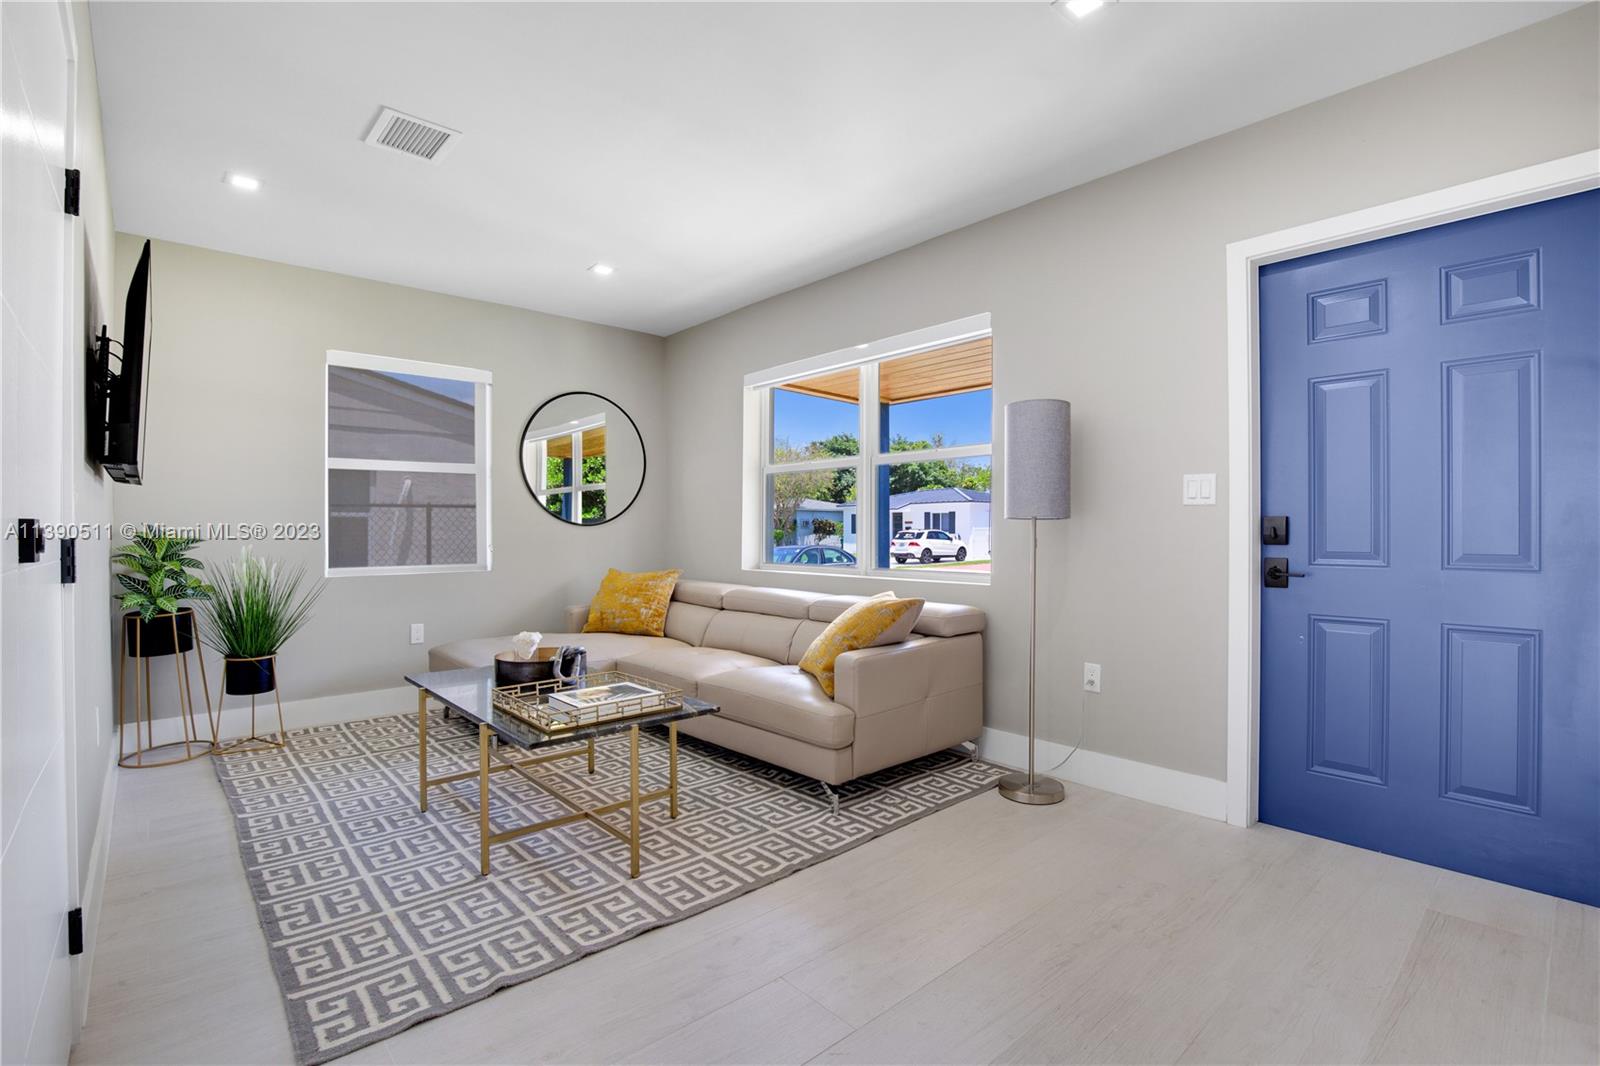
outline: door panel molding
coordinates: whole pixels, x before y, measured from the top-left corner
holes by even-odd
[[[1537,816],[1541,701],[1541,633],[1535,630],[1448,624],[1442,626],[1441,733],[1441,797]],[[1497,708],[1514,705],[1516,716],[1508,720]]]
[[[1443,564],[1446,569],[1469,569],[1537,571],[1540,567],[1540,426],[1541,391],[1539,351],[1444,361],[1441,381],[1444,471]]]
[[[1308,771],[1381,786],[1387,784],[1389,688],[1389,636],[1387,620],[1380,619],[1314,615],[1309,618],[1310,644],[1310,679],[1308,755]],[[1362,704],[1365,713],[1335,720],[1337,707]]]
[[[1228,244],[1225,257],[1228,340],[1228,694],[1227,821],[1240,827],[1257,821],[1259,755],[1260,623],[1260,437],[1258,271],[1263,265],[1600,188],[1600,150],[1592,150]]]
[[[1387,370],[1314,378],[1309,382],[1310,468],[1308,477],[1311,536],[1309,563],[1316,565],[1361,566],[1388,566],[1389,493],[1388,374]],[[1365,499],[1365,513],[1331,504],[1334,497]]]

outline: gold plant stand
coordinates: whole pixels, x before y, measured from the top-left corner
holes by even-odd
[[[271,691],[274,696],[279,726],[276,737],[259,735],[257,725],[257,697],[262,693],[251,693],[251,726],[249,735],[225,742],[219,742],[214,745],[214,754],[221,755],[244,754],[286,748],[288,744],[283,715],[275,654],[255,657],[224,657],[224,678],[217,705],[215,729],[220,730],[222,719],[222,705],[227,689],[227,675],[229,663],[268,663],[273,683]]]
[[[136,615],[125,615],[120,623],[120,653],[117,700],[119,744],[119,766],[130,768],[151,768],[185,762],[212,752],[216,745],[218,722],[212,718],[203,654],[199,652],[198,627],[193,608],[153,616],[149,623],[138,623]],[[175,677],[180,706],[179,717],[185,739],[157,744],[153,740],[153,692],[150,662],[153,657],[143,655],[143,636],[147,624],[159,624],[161,619],[167,619],[171,627]],[[192,651],[198,659],[210,731],[209,741],[201,737],[195,716],[188,656]],[[127,748],[126,683],[129,656],[128,635],[130,627],[133,632],[134,683],[133,750]],[[188,616],[191,648],[183,651],[178,628],[179,616]],[[184,754],[146,758],[182,745]]]

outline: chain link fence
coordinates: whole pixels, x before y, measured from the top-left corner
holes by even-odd
[[[477,562],[476,504],[405,503],[401,504],[364,503],[357,508],[332,507],[329,522],[341,554],[357,554],[364,541],[365,557],[358,559],[333,559],[333,566],[387,566],[469,564]]]

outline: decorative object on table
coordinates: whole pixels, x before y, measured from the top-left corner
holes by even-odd
[[[583,819],[494,847],[492,872],[483,878],[477,830],[479,724],[459,714],[446,723],[430,711],[427,731],[436,775],[470,767],[468,776],[432,788],[437,815],[414,817],[415,806],[395,802],[389,832],[372,833],[376,816],[370,803],[352,801],[350,786],[378,764],[399,770],[397,743],[413,733],[417,712],[319,727],[308,744],[295,731],[276,771],[265,774],[249,760],[219,759],[213,764],[238,837],[238,851],[275,976],[297,1063],[323,1063],[636,937],[719,906],[965,800],[991,792],[1000,769],[948,749],[850,782],[836,818],[807,776],[680,735],[679,762],[680,814],[675,823],[645,806],[641,841],[643,876],[630,878],[629,845]],[[598,742],[596,775],[588,776],[581,756],[534,767],[534,776],[591,804],[599,782],[625,792],[630,772],[628,728]],[[489,775],[494,829],[503,829],[571,814],[570,808],[511,769]],[[641,729],[639,790],[645,795],[671,786],[667,731]],[[396,847],[428,859],[423,865],[393,866]],[[431,975],[395,992],[395,973]],[[368,935],[360,952],[348,949],[353,929]],[[425,875],[428,893],[401,890]],[[501,743],[501,755],[521,758],[529,753]],[[540,750],[584,749],[568,740]],[[272,810],[297,812],[294,818],[262,817]],[[439,965],[439,959],[465,959],[473,965]],[[728,827],[760,827],[755,835]]]
[[[1064,800],[1064,787],[1059,780],[1035,773],[1038,520],[1062,520],[1070,517],[1070,403],[1056,399],[1035,399],[1009,402],[1004,409],[1005,453],[1005,518],[1029,520],[1031,537],[1029,658],[1028,665],[1028,752],[1026,773],[1012,773],[1001,778],[998,785],[1001,795],[1016,802],[1028,804],[1053,804]]]
[[[281,748],[286,744],[276,654],[309,620],[311,609],[325,587],[320,581],[302,589],[305,576],[303,568],[288,570],[246,552],[216,577],[212,595],[203,608],[202,641],[224,656],[224,682],[216,710],[217,729],[221,725],[223,697],[228,694],[251,697],[251,723],[249,735],[216,745],[217,753]],[[276,736],[261,736],[257,729],[257,696],[272,692],[277,706],[278,728]]]
[[[121,649],[118,682],[119,765],[131,768],[148,768],[186,761],[211,752],[216,740],[216,724],[211,718],[209,688],[202,655],[195,650],[196,620],[194,609],[184,602],[204,602],[213,591],[197,574],[205,565],[190,554],[200,538],[172,536],[156,528],[145,527],[110,557],[121,569],[115,576],[121,588],[120,603],[125,610],[120,627]],[[151,659],[174,656],[174,678],[184,739],[156,745],[153,733],[153,695]],[[210,736],[203,739],[196,720],[188,657],[192,651],[198,660]],[[126,734],[126,674],[130,656],[134,662],[133,747],[129,751]],[[183,745],[183,754],[150,759],[151,753]]]
[[[558,681],[569,685],[581,683],[587,671],[587,652],[582,646],[532,647],[524,654],[514,641],[513,651],[495,654],[495,684],[499,686],[522,685],[552,681]],[[537,638],[542,635],[536,634],[519,634],[519,637],[530,635]]]
[[[518,659],[527,660],[533,659],[542,640],[543,634],[537,631],[522,631],[512,637],[512,650]]]
[[[543,634],[537,631],[521,631],[511,639],[512,649],[495,655],[495,685],[505,685],[529,683],[550,679],[552,667],[550,663],[560,652],[560,648],[542,649],[538,647]]]
[[[666,617],[674,589],[682,571],[678,569],[630,573],[613,568],[608,570],[591,604],[583,632],[600,632],[663,637]]]
[[[574,525],[599,525],[621,516],[637,498],[644,482],[646,459],[642,438],[631,416],[616,403],[596,393],[578,391],[561,394],[544,402],[527,420],[520,442],[520,466],[526,485],[543,510],[559,520]]]
[[[491,699],[494,708],[509,714],[545,733],[553,734],[668,710],[682,704],[684,693],[679,689],[614,669],[588,675],[585,687],[573,689],[561,679],[508,686],[496,686]]]
[[[895,593],[886,591],[852,605],[835,618],[813,641],[798,663],[799,669],[814,676],[830,699],[835,695],[835,662],[844,653],[882,644],[900,643],[908,638],[925,604],[921,598],[896,598]]]

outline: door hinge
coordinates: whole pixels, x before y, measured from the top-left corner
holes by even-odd
[[[67,918],[68,951],[71,956],[81,955],[84,949],[83,934],[83,912],[81,906],[68,910]]]
[[[76,582],[76,538],[63,538],[60,543],[60,579],[62,584],[72,584]]]
[[[65,174],[64,197],[64,209],[66,214],[76,216],[80,214],[80,195],[81,175],[79,169],[66,169]]]

